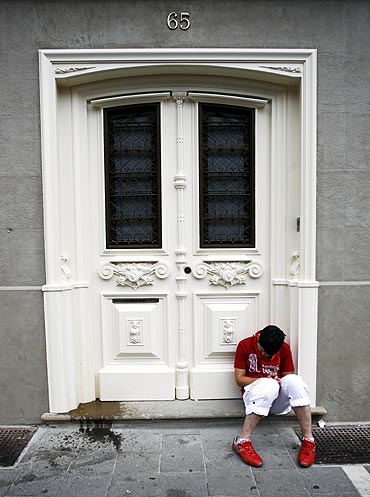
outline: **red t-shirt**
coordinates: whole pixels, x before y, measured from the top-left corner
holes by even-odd
[[[234,363],[234,367],[238,369],[244,369],[246,372],[246,376],[258,378],[267,377],[270,375],[276,375],[281,378],[281,372],[288,373],[292,373],[294,370],[294,366],[291,351],[289,345],[284,342],[280,350],[270,359],[269,359],[259,352],[257,344],[258,338],[260,331],[250,337],[246,338],[239,342],[236,351]]]

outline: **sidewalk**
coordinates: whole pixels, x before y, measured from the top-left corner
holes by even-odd
[[[79,424],[71,423],[40,426],[27,448],[16,465],[10,468],[0,468],[0,497],[22,496],[27,497],[149,497],[307,497],[311,496],[328,497],[358,497],[366,494],[358,492],[342,467],[317,465],[307,469],[297,466],[296,461],[300,443],[292,428],[297,426],[296,421],[271,417],[263,420],[253,435],[254,446],[264,460],[263,468],[252,468],[244,464],[231,448],[232,439],[239,431],[242,420],[145,421],[108,424]],[[370,464],[365,466],[360,468],[367,476],[370,471]]]

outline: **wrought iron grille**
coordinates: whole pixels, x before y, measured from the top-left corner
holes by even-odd
[[[160,110],[159,103],[120,107],[105,110],[105,165],[106,187],[106,238],[107,248],[156,248],[161,247],[161,207],[160,178]]]
[[[359,464],[370,463],[370,426],[349,425],[347,426],[327,426],[324,428],[318,428],[314,427],[312,430],[316,445],[316,464]],[[300,430],[296,429],[297,436],[300,436]]]
[[[0,467],[6,467],[13,466],[31,439],[36,430],[35,428],[5,427],[0,427]]]
[[[200,134],[200,247],[253,247],[255,243],[254,236],[255,230],[254,207],[254,126],[255,110],[249,108],[220,105],[199,104]]]

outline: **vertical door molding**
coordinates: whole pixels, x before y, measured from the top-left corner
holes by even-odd
[[[296,361],[298,373],[304,377],[309,387],[312,405],[316,405],[317,339],[317,325],[318,291],[319,284],[316,280],[316,147],[317,114],[316,110],[317,104],[317,56],[316,51],[312,51],[311,56],[306,58],[302,74],[300,103],[301,107],[301,156],[300,160],[301,168],[300,201],[300,234],[299,267],[296,275],[289,282],[294,303],[293,314],[296,322],[291,322],[290,330],[297,330],[296,345],[297,360]],[[292,258],[287,265],[291,266]]]
[[[183,91],[173,91],[172,96],[176,104],[176,154],[177,170],[174,179],[174,183],[177,193],[177,233],[176,264],[178,269],[176,277],[177,286],[176,297],[178,301],[178,359],[176,363],[176,398],[183,400],[189,398],[189,366],[186,355],[186,321],[185,302],[187,297],[186,286],[185,288],[187,278],[184,271],[186,264],[186,259],[187,251],[185,245],[185,210],[184,193],[187,178],[184,171],[183,126],[183,104],[188,94]]]

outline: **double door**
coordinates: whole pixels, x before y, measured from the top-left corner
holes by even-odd
[[[240,396],[233,377],[234,352],[238,341],[270,322],[270,105],[267,101],[239,96],[210,94],[182,89],[106,100],[97,104],[102,130],[101,179],[93,187],[92,204],[98,218],[93,257],[92,275],[94,298],[94,315],[99,346],[98,395],[101,400],[142,400],[234,398]]]

